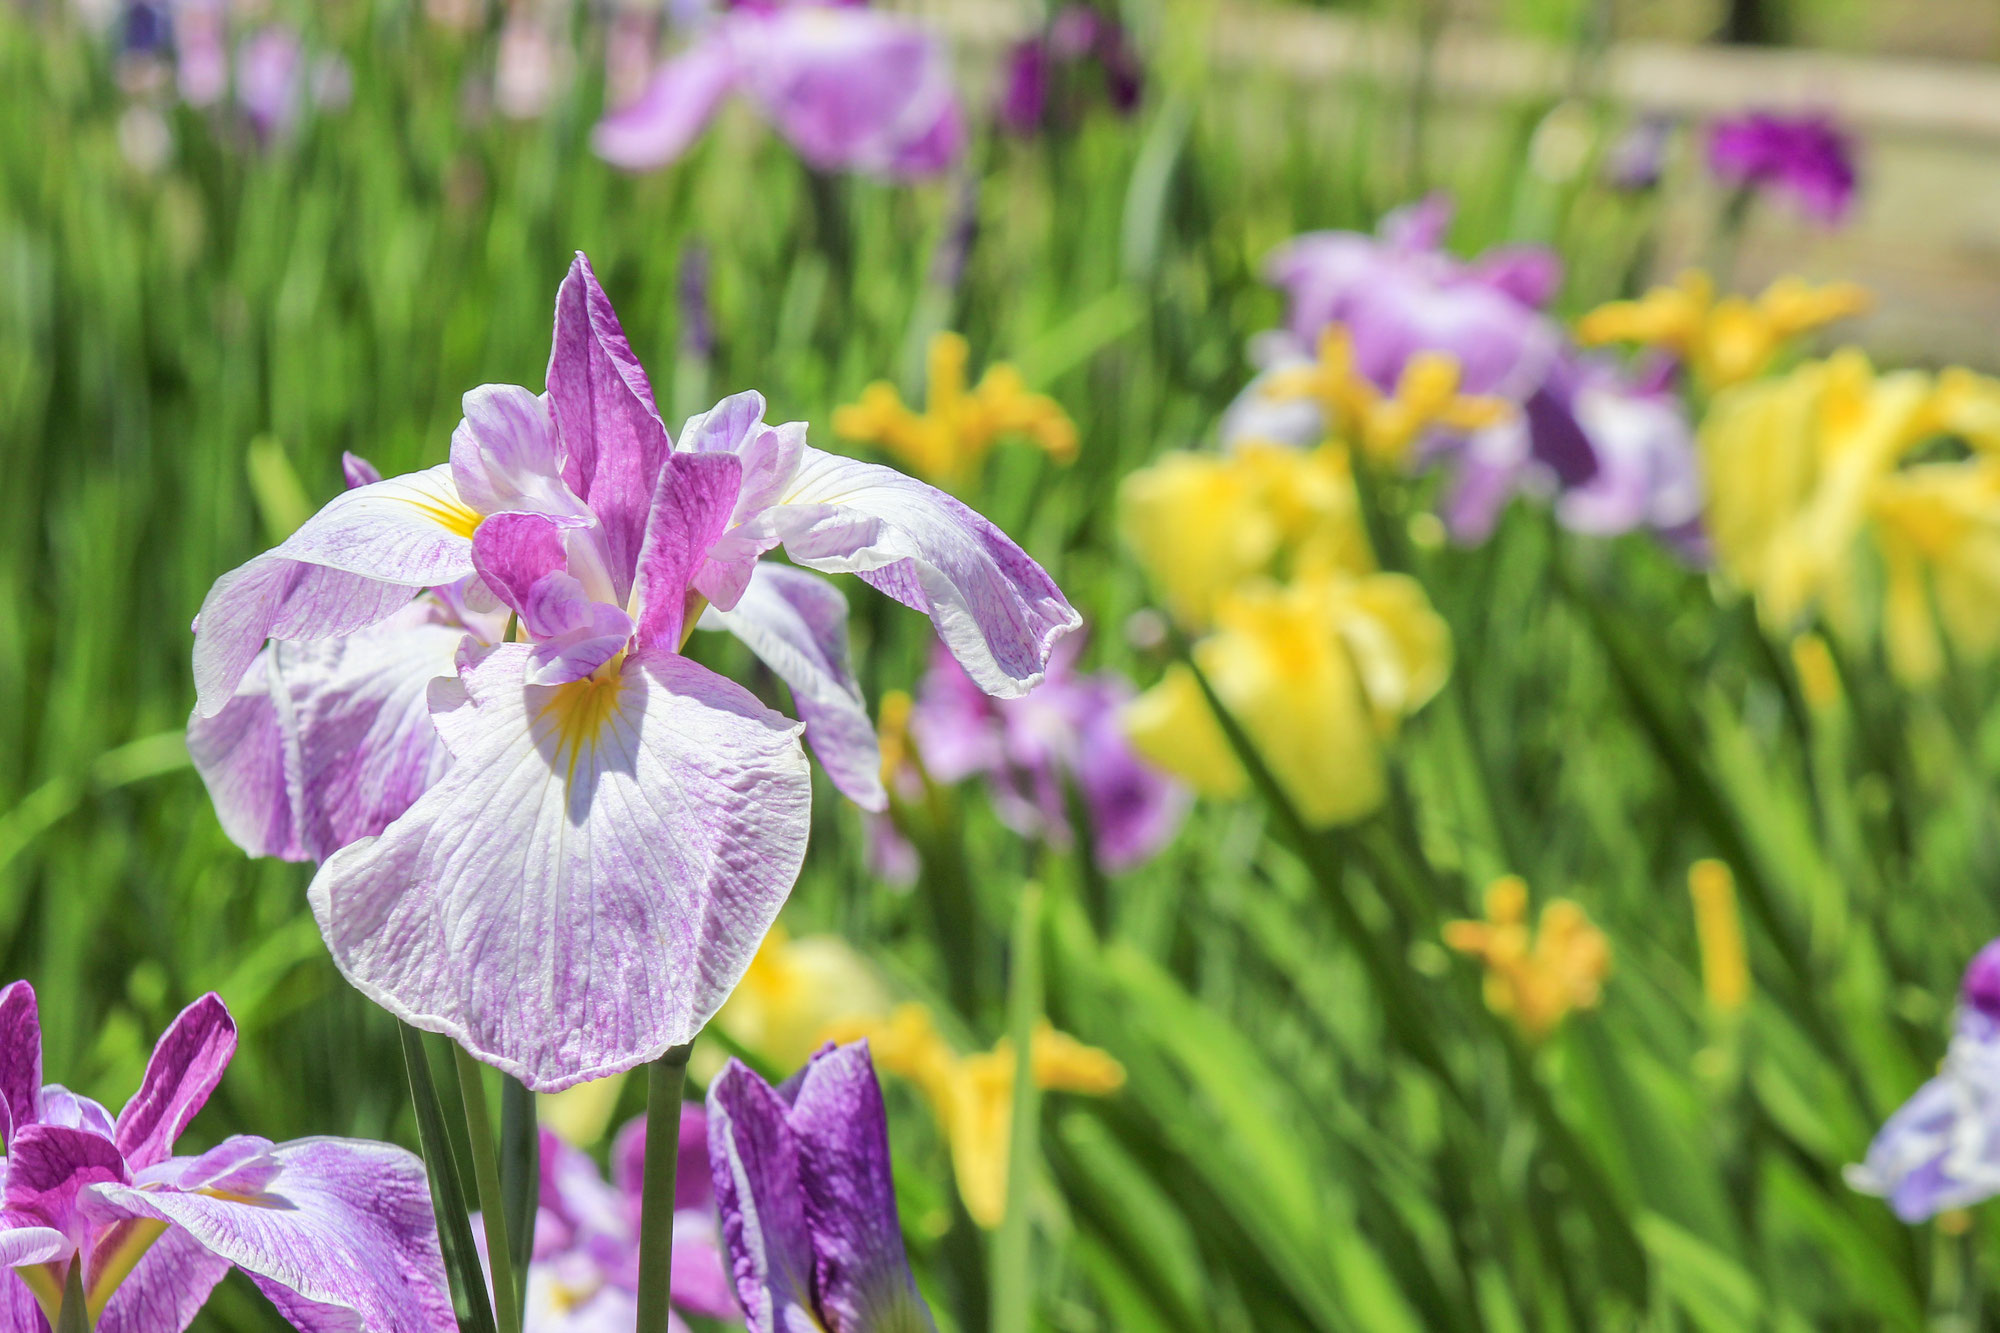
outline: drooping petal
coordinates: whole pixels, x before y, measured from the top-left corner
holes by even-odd
[[[790,1333],[816,1325],[812,1309],[813,1247],[806,1216],[798,1144],[787,1121],[789,1107],[769,1085],[734,1058],[710,1087],[707,1104],[713,1182],[732,1274],[750,1333]]]
[[[26,1284],[12,1270],[0,1270],[0,1333],[49,1333],[50,1326],[33,1294]],[[112,1333],[124,1333],[119,1329]]]
[[[320,861],[357,838],[378,834],[443,774],[450,761],[430,718],[426,694],[431,680],[453,673],[455,654],[468,637],[465,629],[434,607],[420,603],[380,625],[346,639],[274,647],[273,666],[288,713],[292,748],[288,772],[299,826],[299,848],[303,855]]]
[[[208,593],[196,624],[194,663],[199,712],[210,717],[226,705],[266,639],[305,640],[352,634],[389,616],[425,587],[451,583],[472,573],[471,537],[480,517],[459,499],[447,464],[343,492],[278,547],[221,577]]]
[[[101,1186],[94,1192],[109,1205],[182,1228],[205,1248],[245,1270],[292,1324],[309,1333],[451,1333],[455,1324],[422,1163],[407,1151],[385,1144],[334,1138],[310,1138],[276,1146],[268,1152],[279,1168],[263,1191],[251,1194],[181,1190],[156,1182],[149,1188]]]
[[[601,158],[623,169],[639,171],[661,168],[679,158],[705,127],[738,78],[736,56],[725,33],[711,34],[662,65],[636,100],[603,118],[592,131],[592,148]]]
[[[39,1121],[42,1071],[38,1011],[35,993],[30,983],[20,979],[0,990],[0,1117],[5,1117],[0,1126],[0,1152],[4,1150],[15,1129]]]
[[[865,1040],[820,1053],[807,1067],[788,1119],[798,1148],[800,1178],[814,1257],[817,1303],[830,1333],[915,1333],[936,1328],[927,1308],[917,1292],[904,1249],[894,1193],[884,1106]]]
[[[1104,706],[1082,725],[1075,766],[1075,779],[1092,822],[1096,859],[1106,872],[1118,872],[1144,863],[1170,841],[1179,828],[1193,797],[1189,789],[1139,757],[1126,739],[1121,717],[1129,700],[1122,691],[1104,698]]]
[[[760,564],[734,609],[726,612],[711,607],[702,614],[701,628],[726,630],[736,636],[790,688],[810,746],[837,788],[865,810],[886,809],[879,742],[849,662],[846,599],[831,583],[815,575],[784,565]]]
[[[742,481],[742,465],[733,453],[674,453],[661,473],[647,528],[637,581],[638,628],[637,641],[640,646],[669,653],[678,652],[683,641],[688,594],[711,549],[734,513]]]
[[[295,861],[308,857],[300,840],[286,763],[288,749],[280,701],[271,690],[271,661],[278,645],[267,645],[254,659],[226,705],[211,717],[196,711],[189,718],[185,735],[191,758],[208,791],[218,819],[227,836],[250,856],[266,856]]]
[[[16,1268],[46,1262],[61,1257],[70,1249],[71,1243],[62,1232],[51,1227],[37,1225],[31,1226],[0,1227],[0,1268]]]
[[[122,1110],[116,1124],[116,1143],[132,1170],[139,1170],[170,1157],[173,1143],[207,1101],[236,1050],[236,1026],[221,998],[212,992],[194,1001],[178,1015],[156,1044],[139,1089]]]
[[[209,1250],[189,1232],[170,1226],[157,1237],[112,1294],[97,1324],[98,1333],[183,1333],[232,1264],[226,1258]]]
[[[321,868],[309,895],[337,965],[362,992],[416,1027],[442,1032],[538,1091],[552,1091],[636,1065],[694,1036],[734,986],[792,886],[804,855],[810,783],[796,725],[763,707],[742,688],[678,657],[631,653],[614,676],[555,687],[526,686],[527,646],[503,644],[433,688],[433,715],[456,761],[444,778],[381,836],[342,849]]]
[[[994,525],[954,498],[888,468],[807,448],[784,501],[745,527],[768,522],[795,563],[826,572],[853,572],[881,591],[930,616],[939,635],[976,683],[989,693],[1005,697],[1022,695],[1041,681],[1054,642],[1079,626],[1082,620],[1044,570]]]
[[[563,476],[571,492],[580,497],[600,522],[617,602],[623,603],[631,589],[659,472],[673,448],[648,382],[607,297],[584,255],[578,253],[558,293],[548,381],[548,398],[564,458]]]

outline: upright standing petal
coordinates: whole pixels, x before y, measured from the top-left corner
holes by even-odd
[[[807,448],[783,502],[745,527],[768,524],[795,563],[826,572],[853,572],[881,591],[930,616],[942,640],[976,683],[989,693],[1009,697],[1021,695],[1041,682],[1054,642],[1080,625],[1081,619],[1046,572],[991,523],[951,496],[890,469]]]
[[[42,1069],[38,1011],[35,993],[28,981],[15,981],[0,991],[0,1118],[0,1153],[16,1128],[39,1121]]]
[[[712,607],[702,614],[701,628],[725,630],[735,635],[790,688],[797,713],[805,725],[805,737],[836,787],[863,809],[878,811],[886,808],[880,746],[849,662],[846,599],[831,583],[812,574],[785,565],[759,564],[734,609],[725,612]]]
[[[194,667],[200,713],[210,717],[224,707],[266,639],[315,639],[354,633],[389,616],[425,587],[452,583],[472,573],[471,538],[480,516],[459,499],[446,465],[349,490],[332,500],[280,546],[221,577],[208,593],[197,621]]]
[[[267,1180],[256,1192],[177,1187],[171,1169],[150,1173],[145,1187],[101,1186],[96,1192],[106,1205],[182,1228],[203,1247],[245,1270],[288,1320],[306,1333],[449,1333],[456,1328],[435,1229],[428,1186],[421,1161],[392,1145],[333,1138],[309,1138],[269,1148]]]
[[[538,1091],[553,1091],[644,1062],[693,1037],[736,983],[787,895],[803,859],[810,796],[798,727],[765,708],[740,687],[682,658],[635,652],[614,676],[551,687],[526,685],[527,645],[502,645],[466,665],[459,680],[433,686],[435,718],[456,762],[443,778],[379,838],[355,843],[327,861],[312,884],[310,900],[337,965],[358,989],[409,1023],[449,1036]]]
[[[237,1039],[233,1020],[220,998],[211,991],[184,1009],[156,1044],[139,1089],[122,1110],[116,1124],[116,1142],[127,1163],[136,1171],[168,1158],[175,1140],[206,1102],[235,1052]]]
[[[787,1120],[789,1108],[779,1094],[734,1058],[709,1089],[708,1112],[713,1182],[737,1293],[751,1333],[792,1333],[818,1324],[812,1310],[813,1250],[800,1178],[799,1146]]]
[[[632,350],[609,300],[584,255],[578,253],[558,293],[547,394],[564,458],[563,476],[570,490],[580,497],[601,522],[617,598],[621,603],[630,592],[657,481],[672,446],[644,372]]]
[[[21,1229],[54,1231],[64,1237],[64,1251],[84,1243],[88,1225],[78,1210],[79,1196],[93,1185],[124,1183],[130,1176],[114,1143],[88,1130],[59,1125],[33,1124],[18,1129],[10,1142],[0,1206],[10,1230],[3,1232],[11,1249],[42,1252],[50,1242],[46,1236],[22,1236]]]
[[[742,486],[742,465],[732,453],[675,453],[661,471],[639,564],[636,599],[639,609],[638,644],[664,652],[678,652],[683,641],[689,592],[707,554],[729,521]]]
[[[813,1245],[817,1302],[831,1333],[923,1333],[936,1328],[915,1287],[904,1249],[893,1186],[885,1110],[865,1040],[823,1052],[807,1066],[788,1119],[796,1141],[807,1226]]]

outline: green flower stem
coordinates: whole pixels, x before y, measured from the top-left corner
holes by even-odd
[[[644,1159],[637,1309],[637,1333],[667,1333],[670,1319],[673,1222],[682,1096],[691,1044],[673,1047],[648,1067],[647,1129]]]
[[[502,1077],[501,1137],[499,1147],[500,1186],[517,1290],[522,1296],[525,1322],[525,1292],[527,1268],[532,1252],[534,1226],[540,1187],[539,1141],[534,1094],[515,1078]]]
[[[1014,1085],[1007,1158],[1006,1211],[993,1243],[993,1278],[990,1290],[990,1333],[1028,1333],[1032,1322],[1035,1283],[1028,1198],[1037,1166],[1039,1139],[1039,1091],[1033,1076],[1032,1037],[1043,1007],[1040,951],[1042,889],[1030,883],[1022,893],[1014,930],[1009,1008],[1009,1030],[1015,1053]]]
[[[443,1251],[454,1289],[461,1333],[495,1333],[492,1308],[470,1227],[470,1211],[421,1033],[398,1022],[422,1151],[430,1176]]]
[[[520,1333],[522,1316],[521,1288],[516,1283],[513,1261],[514,1249],[508,1239],[507,1218],[482,1067],[464,1048],[454,1043],[453,1049],[478,1196],[487,1243],[487,1256],[491,1272],[497,1325],[501,1333]]]

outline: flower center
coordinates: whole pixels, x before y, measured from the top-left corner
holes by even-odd
[[[573,777],[580,758],[586,747],[594,752],[606,725],[616,712],[623,684],[622,671],[624,656],[622,651],[589,676],[554,687],[552,696],[540,715],[555,727],[557,762],[566,765],[567,775]]]

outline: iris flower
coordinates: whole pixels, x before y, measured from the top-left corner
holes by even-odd
[[[1784,116],[1762,110],[1720,120],[1710,128],[1708,147],[1709,168],[1720,181],[1738,188],[1788,193],[1807,216],[1831,226],[1842,222],[1852,207],[1857,181],[1853,144],[1849,136],[1824,115]]]
[[[865,1041],[822,1050],[794,1077],[776,1089],[734,1059],[710,1087],[707,1106],[713,1183],[736,1291],[751,1333],[796,1333],[809,1328],[834,1333],[926,1333],[936,1326],[911,1276],[895,1200],[885,1110]]]
[[[1072,837],[1069,810],[1071,786],[1087,815],[1094,860],[1107,874],[1127,870],[1152,858],[1177,832],[1189,801],[1185,786],[1135,754],[1120,725],[1119,713],[1134,693],[1128,681],[1108,672],[1088,674],[1075,669],[1080,639],[1074,636],[1058,647],[1043,685],[1020,699],[994,700],[978,689],[948,654],[936,652],[920,687],[907,727],[925,776],[947,785],[984,776],[1001,820],[1017,832],[1067,846]]]
[[[847,662],[843,595],[807,570],[850,573],[929,617],[977,684],[1008,696],[1038,685],[1054,642],[1080,622],[1048,575],[998,530],[956,500],[890,470],[809,448],[802,423],[766,426],[759,394],[738,394],[690,421],[674,443],[602,288],[580,255],[559,292],[547,393],[490,385],[468,393],[449,464],[354,487],[275,548],[217,581],[197,620],[192,748],[228,829],[255,853],[324,857],[309,897],[336,964],[362,992],[413,1026],[442,1033],[541,1092],[644,1063],[691,1039],[735,985],[792,886],[805,851],[810,794],[800,726],[680,653],[695,624],[736,633],[791,687],[806,737],[839,788],[872,809],[883,805],[876,741]],[[503,609],[516,628],[510,641],[490,628]],[[781,546],[791,566],[759,563]],[[442,631],[458,637],[447,669]]]
[[[834,0],[768,0],[735,5],[711,17],[688,47],[661,66],[636,100],[604,117],[593,132],[593,148],[607,161],[629,170],[656,170],[682,156],[732,92],[745,95],[816,171],[852,171],[902,178],[934,176],[948,169],[962,154],[966,133],[948,54],[935,35],[904,17]]]
[[[646,1124],[643,1115],[626,1124],[612,1144],[610,1181],[588,1155],[545,1128],[540,1137],[540,1185],[524,1312],[527,1333],[629,1333],[637,1318],[638,1256]],[[706,1115],[698,1104],[681,1108],[673,1220],[670,1330],[687,1333],[678,1312],[726,1320],[737,1313],[730,1280],[723,1263],[709,1170]],[[474,1238],[484,1248],[484,1229],[475,1225]]]
[[[920,415],[906,406],[894,386],[884,380],[868,385],[857,402],[837,408],[833,421],[834,431],[845,439],[878,445],[902,464],[928,480],[949,487],[961,486],[996,442],[1010,435],[1030,440],[1060,462],[1071,462],[1077,450],[1077,429],[1060,406],[1047,396],[1028,392],[1017,370],[1006,362],[990,365],[975,386],[967,387],[968,346],[960,335],[943,331],[928,344],[926,403]]]
[[[1490,1010],[1509,1019],[1530,1042],[1547,1039],[1570,1013],[1596,1007],[1611,963],[1609,942],[1576,902],[1559,897],[1546,903],[1533,932],[1527,922],[1528,896],[1526,883],[1514,875],[1496,880],[1485,892],[1485,920],[1449,922],[1443,934],[1448,947],[1481,960],[1485,970],[1484,995]]]
[[[82,1264],[80,1287],[100,1333],[181,1333],[231,1266],[243,1269],[286,1319],[306,1333],[365,1328],[374,1333],[452,1333],[456,1329],[423,1166],[413,1155],[391,1145],[338,1138],[311,1138],[278,1144],[253,1136],[232,1136],[198,1157],[172,1156],[173,1144],[208,1100],[236,1048],[236,1027],[221,999],[207,994],[181,1013],[156,1045],[138,1091],[115,1118],[101,1105],[55,1084],[43,1085],[36,998],[27,982],[16,982],[0,992],[0,1261],[14,1271],[0,1278],[0,1328],[25,1333],[55,1325],[72,1265]]]
[[[1450,633],[1416,581],[1400,574],[1313,576],[1285,586],[1252,582],[1222,601],[1215,631],[1194,644],[1193,659],[1305,821],[1320,828],[1362,818],[1379,807],[1387,793],[1387,745],[1402,722],[1438,692],[1450,670]],[[1227,798],[1242,794],[1249,781],[1191,672],[1179,665],[1124,710],[1124,725],[1138,753],[1206,795]]]
[[[1924,1084],[1883,1126],[1868,1149],[1864,1162],[1847,1169],[1847,1183],[1861,1192],[1886,1198],[1901,1220],[1915,1224],[1948,1209],[1966,1207],[2000,1193],[2000,939],[1983,946],[1968,965],[1960,989],[1954,1034],[1939,1074]]]
[[[1066,4],[1057,11],[1043,32],[1017,42],[1009,52],[995,109],[996,122],[1009,133],[1025,137],[1052,127],[1071,128],[1080,118],[1083,105],[1094,93],[1120,115],[1129,117],[1138,106],[1144,81],[1143,70],[1129,33],[1117,19],[1088,4]]]
[[[715,1024],[734,1040],[782,1069],[803,1064],[826,1040],[834,1024],[887,1015],[892,1007],[887,990],[867,960],[841,936],[829,934],[793,937],[781,921],[766,936],[744,977],[716,1017]]]
[[[1988,613],[2000,574],[2000,384],[1963,370],[1877,374],[1859,351],[1845,351],[1825,361],[1804,363],[1782,378],[1740,386],[1714,401],[1700,437],[1708,478],[1708,523],[1724,570],[1754,596],[1767,627],[1789,634],[1817,610],[1850,641],[1862,636],[1875,610],[1869,597],[1871,553],[1881,568],[1880,627],[1892,669],[1908,684],[1926,684],[1945,668],[1945,643],[1972,661],[1990,657],[2000,646]],[[1970,447],[1967,454],[1911,464],[1912,453],[1954,436]]]
[[[1012,1039],[1001,1038],[991,1050],[960,1055],[940,1033],[929,1010],[918,1004],[904,1004],[886,1018],[858,1017],[830,1026],[825,1037],[840,1042],[865,1039],[881,1067],[911,1081],[926,1098],[949,1144],[955,1177],[968,1214],[980,1227],[995,1228],[1004,1220],[1016,1059]],[[1037,1024],[1030,1041],[1030,1073],[1040,1089],[1108,1097],[1125,1084],[1125,1069],[1113,1056],[1056,1030],[1045,1020]]]
[[[1813,286],[1795,277],[1779,278],[1754,299],[1736,295],[1716,296],[1712,279],[1702,272],[1689,271],[1671,285],[1658,286],[1637,299],[1610,302],[1586,314],[1577,323],[1577,338],[1587,346],[1629,341],[1664,351],[1688,367],[1698,385],[1711,392],[1761,375],[1793,341],[1808,332],[1864,311],[1870,302],[1867,292],[1852,282]]]

